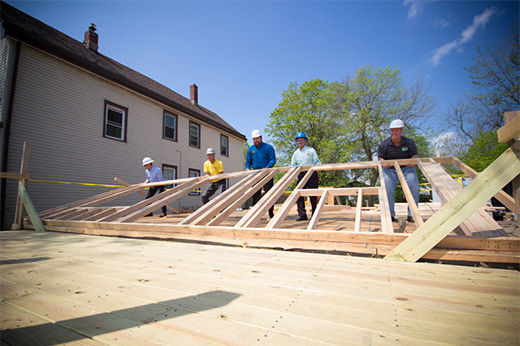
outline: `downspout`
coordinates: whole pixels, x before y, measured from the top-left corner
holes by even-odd
[[[11,75],[11,78],[6,81],[6,84],[10,82],[10,88],[8,96],[8,106],[5,119],[5,123],[3,124],[4,140],[2,144],[3,148],[1,167],[1,172],[6,172],[8,168],[8,162],[9,142],[11,121],[13,109],[16,82],[21,42],[17,41],[14,47],[15,50],[14,55],[13,71]],[[1,197],[0,202],[0,229],[5,229],[6,192],[6,179],[4,178],[0,180],[0,193]]]

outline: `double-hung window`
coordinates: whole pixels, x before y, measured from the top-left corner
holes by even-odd
[[[163,176],[165,180],[173,180],[177,179],[177,166],[164,164],[162,166]],[[165,188],[169,188],[168,189],[173,187],[173,184],[169,184],[171,185],[166,185]]]
[[[191,178],[195,177],[199,177],[200,175],[200,170],[190,168],[188,172],[188,176]],[[192,196],[196,196],[200,195],[200,188],[197,188],[199,189],[193,191],[188,194]]]
[[[177,141],[177,115],[175,115],[166,111],[164,111],[163,120],[163,138],[174,141]]]
[[[105,100],[104,113],[104,131],[103,136],[108,138],[125,142],[126,140],[127,119],[128,115],[128,109],[124,107],[118,105]]]
[[[220,139],[220,152],[222,156],[224,156],[228,157],[229,155],[229,137],[221,134]]]
[[[200,148],[200,124],[190,121],[189,124],[189,145],[193,147]]]

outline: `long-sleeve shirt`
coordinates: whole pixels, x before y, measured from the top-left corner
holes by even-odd
[[[246,169],[256,169],[269,168],[273,167],[276,163],[276,159],[275,152],[274,148],[269,144],[262,142],[259,148],[253,145],[248,149],[246,157]]]
[[[301,149],[297,149],[294,153],[291,160],[291,166],[297,166],[316,165],[320,165],[322,164],[315,150],[309,146],[305,146]]]
[[[152,166],[151,170],[146,170],[146,175],[147,177],[146,181],[147,183],[152,182],[156,182],[163,181],[164,179],[162,171],[159,167],[155,166]]]

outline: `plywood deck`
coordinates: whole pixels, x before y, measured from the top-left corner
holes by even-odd
[[[423,263],[400,263],[368,258],[228,247],[198,244],[91,236],[51,232],[7,231],[0,233],[1,254],[0,271],[1,294],[0,327],[2,344],[123,344],[228,344],[243,345],[266,344],[410,344],[519,344],[520,274],[515,271]]]

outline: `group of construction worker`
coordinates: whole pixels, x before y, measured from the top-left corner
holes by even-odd
[[[403,136],[404,122],[398,118],[389,123],[390,137],[380,144],[378,150],[378,157],[379,161],[414,158],[418,157],[417,148],[413,140]],[[254,129],[251,136],[254,143],[247,150],[245,168],[249,170],[272,168],[276,163],[276,155],[273,146],[263,141],[261,131]],[[307,145],[309,137],[303,132],[298,132],[294,139],[297,147],[291,158],[291,166],[306,166],[322,164],[315,149]],[[395,168],[391,163],[383,163],[383,174],[390,208],[390,212],[393,222],[398,221],[395,217],[395,189],[399,181]],[[215,158],[215,152],[214,148],[208,148],[206,152],[207,159],[204,163],[204,173],[209,176],[224,174],[224,169],[223,163]],[[419,200],[419,182],[413,163],[400,167],[409,186],[416,204]],[[219,189],[222,194],[227,188],[227,179],[216,179],[211,181],[201,198],[203,204],[208,203],[210,199]],[[153,160],[146,156],[143,161],[147,176],[145,183],[155,182],[164,180],[161,169],[153,165]],[[271,179],[251,197],[253,206],[262,198],[262,189],[266,194],[273,186],[275,180]],[[303,196],[297,199],[298,221],[308,220]],[[318,175],[315,170],[305,184],[304,189],[318,188],[319,183]],[[149,188],[146,198],[152,197],[155,193],[164,191],[164,186],[155,186]],[[314,212],[317,204],[317,196],[310,196],[311,216]],[[410,209],[408,209],[407,222],[413,222]],[[269,217],[274,218],[274,207],[269,208]],[[298,174],[298,183],[302,180],[306,172]],[[166,216],[166,206],[162,206],[162,216]]]

